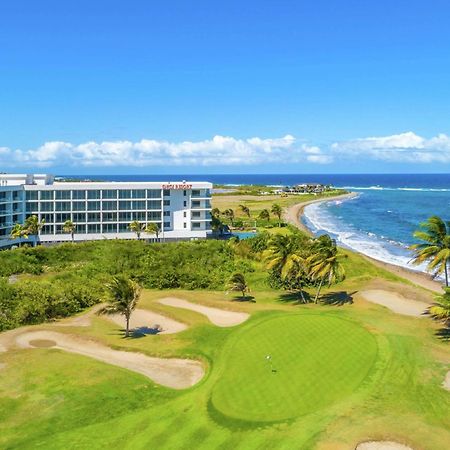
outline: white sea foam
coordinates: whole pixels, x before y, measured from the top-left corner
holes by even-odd
[[[426,188],[406,187],[402,187],[394,188],[390,187],[372,186],[342,186],[341,189],[361,191],[368,190],[391,191],[410,191],[433,192],[450,192],[450,189],[446,188]]]

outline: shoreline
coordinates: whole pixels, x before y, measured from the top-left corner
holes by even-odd
[[[352,249],[348,249],[351,251],[357,253],[378,267],[386,270],[423,288],[437,293],[442,294],[442,284],[432,279],[431,276],[425,273],[416,271],[375,259],[362,253]],[[304,208],[309,205],[315,203],[331,201],[339,199],[344,199],[353,198],[359,194],[353,192],[351,193],[338,195],[309,201],[301,202],[290,207],[285,210],[285,220],[309,235],[314,236],[311,230],[305,226],[301,220],[304,212]]]

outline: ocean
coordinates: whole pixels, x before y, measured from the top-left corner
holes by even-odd
[[[437,215],[446,220],[450,220],[450,174],[265,174],[229,174],[185,175],[122,175],[106,176],[102,175],[76,176],[82,179],[86,178],[109,181],[139,181],[206,180],[218,184],[238,185],[244,184],[290,185],[302,183],[323,183],[346,189],[357,193],[358,197],[348,200],[340,200],[310,205],[305,210],[304,223],[316,234],[327,232],[342,245],[382,261],[423,271],[424,267],[414,267],[410,265],[411,254],[407,247],[414,243],[413,232],[417,229],[419,224],[432,215]]]

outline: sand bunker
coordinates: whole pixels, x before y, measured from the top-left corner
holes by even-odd
[[[448,372],[447,373],[443,383],[443,386],[445,389],[450,391],[450,371]]]
[[[366,442],[358,444],[355,450],[413,450],[412,448],[392,441],[369,441],[371,442]]]
[[[115,350],[93,341],[52,331],[30,331],[17,336],[15,342],[20,348],[31,348],[42,347],[58,349],[90,357],[103,362],[128,369],[144,375],[159,384],[176,389],[182,389],[190,387],[200,381],[204,374],[204,369],[200,362],[187,359],[179,359],[173,358],[167,359],[151,357],[139,353]]]
[[[188,328],[186,324],[174,320],[162,315],[146,310],[140,309],[136,309],[131,316],[130,325],[130,329],[132,329],[136,332],[141,332],[144,334],[171,334],[180,332]],[[125,328],[126,324],[125,316],[118,314],[108,315],[102,316],[113,321],[117,324],[124,328]]]
[[[228,311],[216,308],[204,306],[184,300],[171,297],[159,299],[159,302],[165,305],[191,310],[207,316],[210,321],[215,325],[221,327],[228,327],[237,325],[242,323],[249,318],[249,314],[240,312]]]
[[[383,290],[366,290],[359,293],[365,300],[384,306],[396,313],[416,317],[423,317],[423,314],[430,305],[426,303],[406,298],[399,294],[394,292]]]

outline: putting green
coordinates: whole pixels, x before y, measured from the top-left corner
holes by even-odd
[[[287,419],[312,412],[342,399],[352,394],[369,374],[377,357],[377,344],[374,336],[364,328],[354,323],[334,316],[305,313],[272,318],[245,329],[235,337],[226,351],[224,369],[213,389],[212,396],[212,403],[219,412],[232,418],[250,421],[274,421]],[[271,355],[273,372],[269,361],[266,355]]]

